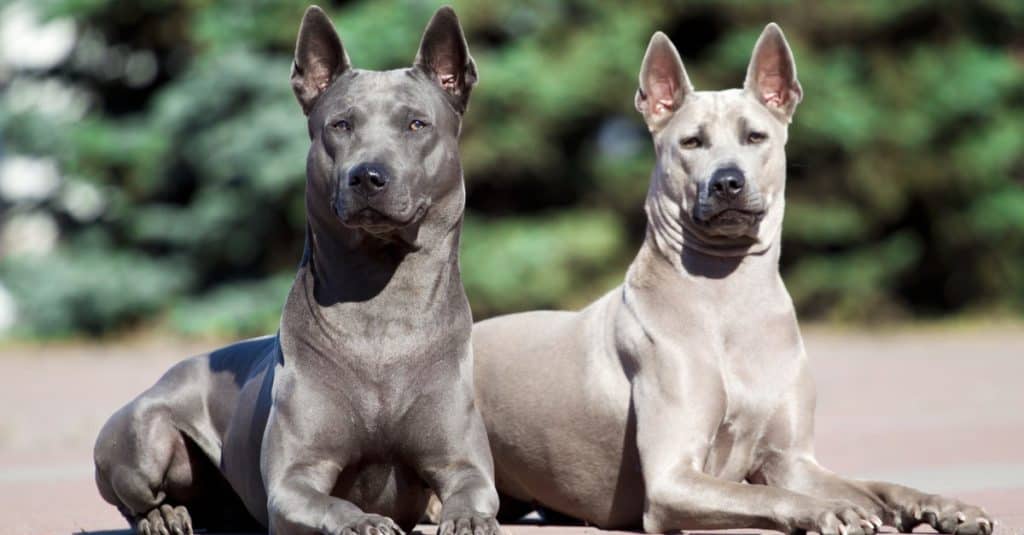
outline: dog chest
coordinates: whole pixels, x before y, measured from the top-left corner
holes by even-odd
[[[705,472],[727,479],[741,481],[750,473],[756,462],[759,445],[775,413],[791,391],[798,369],[794,351],[751,353],[722,360],[721,374],[725,402],[720,423],[716,429],[705,465]]]

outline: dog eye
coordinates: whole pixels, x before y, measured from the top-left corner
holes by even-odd
[[[686,149],[693,149],[700,148],[703,144],[700,138],[695,136],[691,136],[683,139],[680,143],[681,146]]]
[[[761,132],[750,132],[747,136],[747,143],[752,144],[759,144],[767,139],[767,135]]]
[[[409,125],[409,130],[416,131],[422,129],[428,125],[423,121],[417,119],[412,121]]]
[[[330,127],[337,130],[350,131],[352,130],[352,124],[347,120],[343,119],[339,119],[331,123]]]

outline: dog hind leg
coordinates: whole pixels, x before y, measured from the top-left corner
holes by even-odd
[[[173,424],[168,409],[141,397],[114,415],[101,431],[95,450],[96,480],[101,496],[119,509],[132,525],[136,532],[143,535],[187,534],[192,532],[192,519],[184,504],[196,495],[192,455],[200,453],[189,447],[184,436]]]

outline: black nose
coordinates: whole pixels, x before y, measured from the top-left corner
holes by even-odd
[[[742,192],[745,185],[745,178],[741,169],[731,166],[716,170],[713,174],[709,182],[709,186],[710,192],[715,196],[727,200],[731,200],[735,198]]]
[[[362,193],[367,196],[375,195],[386,188],[390,178],[386,169],[379,164],[363,163],[351,169],[348,175],[348,186]]]

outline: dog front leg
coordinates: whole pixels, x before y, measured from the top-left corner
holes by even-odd
[[[312,436],[308,423],[298,418],[299,412],[277,405],[271,411],[261,450],[261,470],[267,494],[268,529],[271,535],[299,535],[314,534],[337,535],[367,535],[376,529],[379,535],[402,535],[402,531],[395,522],[386,517],[367,513],[351,502],[330,495],[344,466],[351,459],[343,437],[339,437],[339,445],[320,451],[311,451],[310,444],[300,438]],[[329,458],[323,457],[325,451],[330,451]]]
[[[402,530],[388,517],[366,513],[353,503],[330,495],[330,491],[338,475],[338,470],[334,463],[325,462],[313,463],[304,463],[271,469],[272,476],[268,482],[268,524],[270,535],[314,534],[337,535],[366,535],[376,529],[380,535],[402,535]]]
[[[446,412],[441,422],[435,425],[434,432],[424,431],[421,435],[432,439],[420,445],[419,460],[422,477],[436,494],[442,505],[437,531],[438,535],[448,535],[470,533],[477,535],[498,535],[500,532],[496,518],[499,502],[493,475],[493,463],[482,418],[476,409],[468,391],[454,389],[444,395],[446,399],[441,406],[456,407]]]
[[[643,529],[650,533],[702,529],[762,528],[786,532],[815,531],[823,534],[870,535],[876,531],[868,512],[851,502],[838,500],[824,500],[780,488],[746,484],[716,478],[701,471],[709,442],[707,438],[716,424],[713,410],[697,409],[699,402],[714,398],[715,392],[709,392],[712,382],[695,380],[678,388],[663,388],[657,374],[646,375],[642,368],[633,381],[633,397],[637,428],[637,443],[645,486]],[[676,375],[693,378],[700,374],[690,373]]]
[[[791,533],[813,531],[828,535],[872,535],[876,526],[869,521],[869,513],[854,503],[844,500],[825,500],[774,487],[751,485],[722,480],[694,470],[683,470],[662,478],[648,486],[643,517],[643,529],[649,533],[702,529],[728,529],[749,528],[768,529]]]
[[[871,514],[870,520],[878,527],[884,524],[900,526],[894,522],[892,509],[862,482],[841,477],[819,465],[810,453],[799,452],[778,453],[771,456],[763,463],[757,471],[749,476],[748,480],[754,483],[776,487],[808,495],[831,499],[846,500],[858,505]]]
[[[401,530],[390,518],[368,514],[352,503],[329,495],[330,486],[323,484],[326,471],[315,466],[287,470],[287,477],[268,489],[268,508],[269,532],[274,535],[309,534],[352,535],[369,533],[374,527],[382,534],[402,534]]]
[[[496,518],[498,506],[498,497],[493,485],[493,480],[488,478],[482,471],[470,465],[447,473],[433,485],[437,489],[442,503],[442,508],[438,526],[438,535],[447,535],[470,532],[476,534],[497,535],[499,530]]]
[[[862,507],[896,528],[908,532],[919,524],[926,523],[942,533],[955,533],[965,535],[987,535],[992,532],[993,524],[990,517],[983,509],[944,497],[889,483],[860,481],[840,476],[823,467],[815,460],[813,448],[813,433],[815,389],[810,375],[805,368],[801,376],[801,383],[788,403],[782,406],[770,423],[764,440],[770,453],[763,460],[757,470],[748,477],[750,481],[826,498],[848,500]]]

